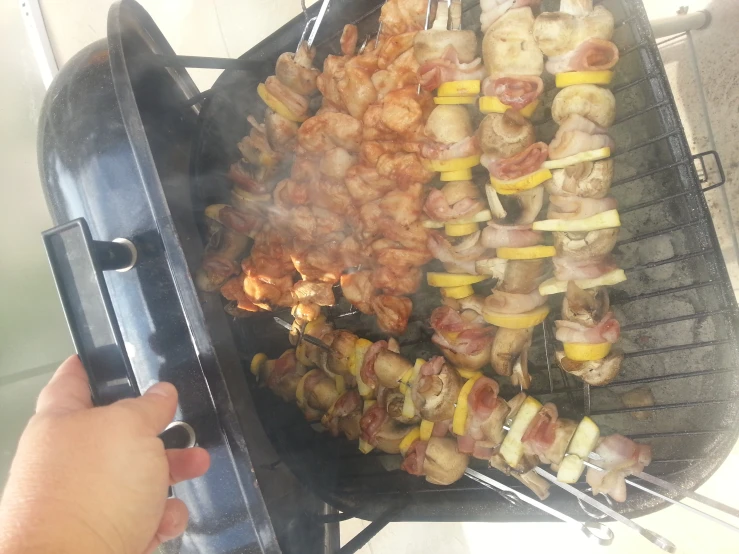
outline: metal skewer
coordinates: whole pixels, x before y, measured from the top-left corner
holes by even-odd
[[[558,481],[555,476],[539,467],[535,467],[534,471],[545,479],[573,495],[580,500],[592,506],[617,521],[629,527],[637,532],[656,546],[667,552],[674,553],[677,549],[673,543],[664,537],[641,526],[583,492],[567,484]]]
[[[315,39],[323,18],[329,6],[330,0],[323,0],[318,14],[311,30],[311,33],[308,39],[308,47],[312,46]]]
[[[686,491],[668,482],[644,473],[637,473],[635,476],[679,494],[695,496],[699,497],[697,501],[702,502],[721,511],[730,515],[736,516],[739,511],[725,505],[689,491]],[[734,531],[739,531],[738,527],[680,501],[671,498],[632,480],[626,478],[625,482],[630,485],[661,499],[684,508],[690,511],[724,526]],[[601,471],[608,471],[603,468],[590,462],[585,461],[584,464],[588,467]],[[647,479],[643,478],[647,475]]]
[[[569,516],[550,507],[545,504],[511,488],[495,480],[490,477],[475,470],[467,468],[464,473],[471,479],[489,488],[493,489],[506,498],[511,500],[516,499],[527,503],[564,522],[574,526],[579,530],[588,538],[595,541],[602,546],[606,546],[612,543],[614,536],[613,531],[603,523],[599,522],[590,522],[582,523]]]
[[[432,1],[434,0],[428,0],[425,21],[424,30],[428,30],[430,21]],[[417,95],[420,95],[421,91],[421,86],[420,81],[417,88]],[[378,32],[378,36],[379,38],[379,34]]]
[[[306,22],[296,49],[296,54],[304,41],[309,28],[310,26],[311,32],[307,40],[307,44],[309,48],[312,46],[323,18],[327,10],[330,0],[324,0],[317,15],[310,18],[308,16],[304,0],[301,0],[301,5]],[[311,28],[311,22],[313,24]]]
[[[330,352],[331,350],[329,346],[319,339],[306,334],[301,331],[299,334],[299,341],[304,340],[307,342],[323,349]],[[273,320],[282,327],[291,332],[293,331],[293,327],[291,324],[277,316],[273,316]]]

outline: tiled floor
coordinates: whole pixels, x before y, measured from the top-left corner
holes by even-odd
[[[711,28],[692,34],[711,126],[704,117],[699,80],[694,71],[688,42],[682,39],[664,47],[662,53],[690,142],[695,152],[713,149],[711,133],[727,174],[725,189],[709,192],[708,198],[734,283],[735,290],[739,289],[739,266],[734,245],[734,221],[739,221],[739,118],[739,74],[735,65],[739,52],[739,3],[735,0],[644,0],[652,18],[673,15],[680,6],[688,5],[692,10],[706,8],[713,14]],[[142,0],[178,53],[217,56],[236,56],[255,44],[280,24],[299,12],[299,0]],[[389,525],[360,551],[364,554],[442,552],[446,554],[469,552],[515,551],[579,554],[599,550],[567,526],[554,524],[404,523]],[[54,49],[60,65],[87,43],[105,36],[105,19],[110,0],[43,0],[42,5]],[[644,526],[664,534],[677,544],[681,553],[733,553],[739,551],[737,535],[714,523],[708,522],[677,508],[669,508],[638,521]],[[739,449],[735,449],[723,466],[699,491],[722,502],[736,504],[739,497]],[[614,554],[660,552],[623,526],[614,523],[616,542],[606,551]],[[367,522],[351,520],[342,524],[342,544],[366,526]],[[193,73],[201,89],[209,88],[218,72],[200,70]]]

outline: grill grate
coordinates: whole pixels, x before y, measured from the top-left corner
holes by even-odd
[[[591,388],[554,367],[553,315],[536,334],[531,352],[532,394],[554,401],[568,418],[590,413],[605,433],[618,432],[653,445],[655,457],[649,471],[693,490],[719,466],[736,440],[739,401],[731,392],[738,389],[736,303],[702,191],[721,185],[721,181],[702,189],[696,162],[705,178],[704,155],[691,155],[642,3],[628,0],[601,1],[618,20],[614,37],[622,55],[612,88],[617,100],[617,119],[610,132],[618,145],[612,194],[618,199],[623,226],[614,254],[630,279],[610,289],[613,308],[623,325],[622,346],[626,354],[619,380],[604,387]],[[408,505],[391,516],[395,520],[535,520],[547,517],[525,506],[514,506],[469,479],[443,489],[393,470],[399,467],[399,458],[375,452],[363,456],[353,444],[311,430],[296,407],[286,405],[251,381],[254,399],[262,422],[283,460],[300,479],[336,508],[373,520],[403,500]],[[234,144],[249,131],[244,116],[260,104],[253,91],[266,75],[227,70],[202,104],[199,133],[192,155],[195,207],[223,200],[229,185],[224,175],[231,161],[239,156]],[[380,0],[365,2],[335,0],[324,21],[321,35],[329,37],[318,45],[318,65],[329,54],[338,54],[338,38],[345,23],[357,23],[361,37],[375,32]],[[259,349],[277,357],[288,344],[284,332],[271,326],[271,315],[234,321],[233,332],[246,361]],[[242,57],[270,66],[281,52],[294,47],[304,23],[301,16]],[[618,395],[627,389],[649,386],[656,400],[647,421],[632,416],[645,408],[625,408]],[[349,313],[345,300],[333,311],[336,323],[371,339],[379,336],[365,317]],[[432,355],[423,323],[427,314],[417,313],[402,347],[420,356]],[[617,509],[632,517],[660,507],[661,501],[639,491],[630,491],[628,501]],[[555,489],[547,503],[578,519],[586,518],[574,499]],[[547,111],[537,121],[539,139],[549,141],[556,128]],[[475,28],[479,19],[479,6],[465,0],[463,28]],[[541,104],[550,103],[556,91],[550,78]],[[508,485],[521,489],[519,482],[496,475]],[[543,10],[556,10],[558,3],[545,0]],[[506,397],[517,391],[503,386],[501,393]],[[484,462],[473,462],[471,467],[484,471]],[[428,305],[428,289],[419,293]]]

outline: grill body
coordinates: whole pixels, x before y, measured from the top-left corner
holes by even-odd
[[[605,387],[590,388],[559,370],[554,362],[553,327],[557,307],[546,323],[547,349],[542,329],[538,329],[530,357],[534,378],[531,393],[543,400],[552,401],[570,418],[590,414],[606,433],[617,432],[654,445],[654,461],[649,470],[685,488],[696,488],[721,464],[737,438],[736,304],[694,163],[642,3],[625,0],[607,0],[602,4],[614,14],[617,24],[614,39],[622,55],[611,87],[617,99],[617,118],[611,132],[616,143],[613,194],[618,200],[623,226],[614,253],[629,280],[610,289],[612,303],[623,330],[621,345],[627,354],[617,381]],[[515,506],[466,478],[450,487],[435,487],[398,471],[399,457],[375,453],[361,455],[354,444],[319,433],[304,422],[297,408],[284,403],[249,380],[258,414],[280,457],[298,478],[333,506],[359,517],[373,520],[390,511],[394,520],[533,520],[547,517],[525,506]],[[262,108],[254,89],[272,72],[277,55],[297,45],[304,19],[298,17],[247,53],[241,59],[264,62],[264,72],[226,71],[204,101],[193,149],[191,170],[195,194],[194,204],[201,206],[226,199],[229,185],[224,173],[239,154],[235,144],[249,131],[246,114],[260,115]],[[328,54],[338,54],[338,38],[345,23],[358,25],[360,39],[376,31],[381,2],[357,2],[333,1],[320,31],[316,63],[319,68]],[[271,323],[271,314],[232,321],[232,331],[244,360],[267,347],[267,354],[277,357],[288,345],[285,333]],[[436,293],[425,288],[414,296],[414,320],[402,342],[403,353],[410,357],[430,355],[434,352],[422,322],[436,303]],[[350,307],[343,300],[331,310],[335,324],[372,339],[376,335],[371,319],[347,314]],[[638,419],[620,400],[621,393],[648,385],[656,399],[647,419]],[[627,502],[618,508],[630,517],[647,513],[662,505],[658,499],[631,488]],[[577,518],[587,518],[573,498],[554,487],[548,503]],[[540,140],[550,141],[556,129],[546,108],[534,115]],[[466,1],[463,28],[479,28],[479,6]],[[549,75],[542,104],[549,107],[556,91]],[[557,2],[543,2],[544,11],[557,9]],[[508,398],[518,391],[503,387],[502,394]],[[484,471],[484,463],[473,461],[473,467]],[[515,480],[506,484],[521,487]]]

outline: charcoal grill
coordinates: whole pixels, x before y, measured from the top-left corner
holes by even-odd
[[[131,149],[137,194],[125,192],[125,178],[104,189],[93,181],[107,177],[106,166],[93,148],[79,148],[86,136],[70,110],[60,116],[60,92],[80,110],[88,108],[67,84],[57,84],[45,108],[39,149],[49,205],[57,224],[84,216],[97,240],[111,240],[118,236],[145,236],[135,244],[147,246],[163,290],[132,287],[118,274],[104,273],[120,326],[133,391],[162,376],[196,392],[183,400],[182,417],[233,459],[224,463],[224,473],[242,493],[246,508],[237,502],[220,525],[223,534],[237,518],[250,518],[253,541],[269,552],[276,547],[269,533],[275,533],[285,551],[304,550],[308,540],[325,541],[321,525],[355,516],[375,522],[347,550],[351,551],[389,521],[535,521],[548,517],[526,506],[513,504],[466,478],[449,487],[437,487],[398,471],[400,458],[379,453],[361,454],[354,443],[327,436],[305,422],[300,411],[258,386],[247,369],[250,358],[260,350],[275,358],[288,346],[287,335],[265,314],[243,319],[228,319],[217,294],[200,294],[198,306],[190,274],[199,266],[203,249],[203,209],[210,203],[227,201],[230,184],[226,176],[229,165],[241,156],[235,145],[249,131],[248,114],[262,117],[255,86],[272,73],[278,54],[294,49],[304,28],[304,16],[297,17],[237,60],[175,56],[143,9],[130,0],[125,0],[111,12],[108,46],[113,77],[99,70],[116,95],[99,104],[121,116],[109,102],[119,102],[123,126],[105,128],[110,133],[125,131]],[[611,131],[617,146],[613,195],[618,199],[623,225],[615,254],[629,280],[611,288],[612,304],[622,325],[622,347],[627,353],[617,382],[593,389],[555,368],[552,315],[538,330],[530,356],[532,395],[555,403],[567,417],[592,416],[605,433],[618,432],[653,445],[655,458],[649,470],[688,490],[698,487],[723,462],[738,434],[737,306],[703,193],[724,183],[716,152],[691,155],[643,5],[629,0],[605,0],[617,23],[614,40],[622,53],[612,88],[617,100],[617,119]],[[333,0],[320,29],[316,65],[338,50],[338,39],[345,23],[357,24],[360,37],[376,33],[381,1]],[[401,349],[409,356],[430,356],[433,351],[424,321],[437,299],[429,289],[422,289],[413,300],[417,308]],[[175,330],[161,313],[154,320],[164,328],[148,336],[172,335],[161,343],[132,355],[139,338],[129,323],[138,308],[148,314],[161,312],[162,297],[175,304],[168,314],[183,325]],[[138,226],[127,224],[125,211],[106,221],[104,203],[94,194],[105,189],[120,207],[134,197],[151,206],[153,217],[140,217]],[[335,324],[371,339],[378,336],[371,320],[354,312],[344,299],[328,312]],[[61,132],[81,139],[64,147],[101,165],[75,170],[70,181],[58,169],[57,142]],[[619,401],[620,393],[638,386],[650,386],[656,400],[648,420],[638,420]],[[663,501],[631,488],[627,501],[617,509],[632,518],[661,508]],[[176,333],[187,335],[192,352],[173,365],[167,356],[158,364],[141,362],[142,355],[162,355],[162,346],[177,345]],[[226,70],[209,91],[197,92],[183,67],[220,67]],[[556,92],[550,78],[541,107],[534,118],[540,140],[551,140],[555,128],[546,108]],[[582,521],[589,518],[574,498],[555,488],[546,503]],[[196,505],[216,482],[215,478],[205,484],[176,486],[175,492]],[[74,71],[91,79],[84,61],[106,50],[100,45],[80,53]],[[480,6],[465,0],[464,28],[478,28]],[[718,179],[712,183],[703,177],[709,157],[718,168]],[[189,360],[203,370],[180,374],[176,369]],[[133,126],[125,119],[132,108],[141,121]],[[522,485],[498,474],[494,477],[517,489]],[[208,527],[189,532],[196,544]],[[78,349],[95,349],[77,336]],[[486,472],[483,462],[474,461],[470,467]],[[544,1],[543,10],[556,10],[556,3]],[[502,394],[508,397],[518,391],[503,387]],[[134,293],[142,297],[134,303],[126,298]],[[91,116],[85,124],[102,126]],[[207,427],[221,424],[221,434]]]

